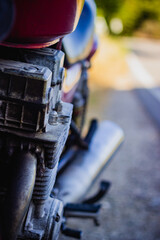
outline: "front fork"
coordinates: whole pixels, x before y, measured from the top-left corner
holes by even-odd
[[[18,234],[24,218],[27,212],[31,199],[34,187],[36,176],[37,161],[35,157],[35,156],[28,152],[23,151],[15,154],[14,153],[13,160],[12,175],[10,179],[11,179],[9,189],[8,189],[3,210],[2,211],[2,216],[3,220],[2,225],[3,232],[2,233],[1,240],[13,240],[17,239]]]

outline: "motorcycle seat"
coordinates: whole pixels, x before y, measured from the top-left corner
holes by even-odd
[[[92,49],[94,36],[94,22],[96,14],[96,8],[95,4],[93,0],[86,0],[83,9],[78,25],[75,31],[70,34],[65,36],[63,40],[63,48],[66,55],[66,58],[69,65],[73,64],[79,61],[86,59],[89,55]]]

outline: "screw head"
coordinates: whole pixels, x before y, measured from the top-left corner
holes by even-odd
[[[48,122],[51,126],[52,125],[56,124],[58,119],[58,115],[56,111],[55,112],[54,110],[50,112]]]
[[[55,219],[56,222],[59,222],[60,220],[60,216],[57,212]]]

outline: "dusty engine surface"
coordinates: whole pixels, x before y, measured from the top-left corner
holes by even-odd
[[[16,152],[23,151],[29,152],[37,158],[37,170],[35,183],[31,202],[27,216],[19,235],[19,239],[50,239],[51,236],[45,234],[51,234],[48,229],[52,227],[52,234],[55,234],[54,229],[58,227],[53,226],[55,223],[60,224],[62,220],[57,220],[62,215],[63,207],[61,201],[51,198],[50,194],[54,185],[57,172],[58,162],[68,135],[72,113],[72,104],[61,102],[61,87],[64,75],[63,62],[64,58],[64,54],[60,51],[52,49],[45,49],[41,50],[25,50],[12,54],[12,60],[0,60],[0,157],[0,211],[3,211],[3,206],[5,203],[5,198],[11,182],[11,175],[13,160],[12,160]],[[8,54],[6,58],[10,58],[9,53]],[[54,214],[58,214],[56,219]],[[51,210],[52,216],[50,214]]]

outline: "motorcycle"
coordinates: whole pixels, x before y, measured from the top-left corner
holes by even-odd
[[[107,121],[98,124],[97,120],[92,120],[86,136],[82,134],[85,121],[89,91],[88,86],[88,71],[92,57],[97,49],[97,42],[94,30],[94,24],[96,13],[96,7],[93,0],[58,0],[11,1],[7,0],[1,2],[0,37],[0,116],[0,240],[30,239],[39,240],[58,240],[60,229],[65,235],[80,239],[81,231],[67,228],[66,221],[68,217],[85,217],[94,218],[95,224],[99,224],[97,218],[101,205],[96,203],[108,190],[110,184],[105,181],[101,183],[101,187],[98,193],[89,199],[85,199],[85,195],[96,177],[104,167],[123,140],[123,131],[114,123]],[[8,18],[5,22],[1,20]]]

